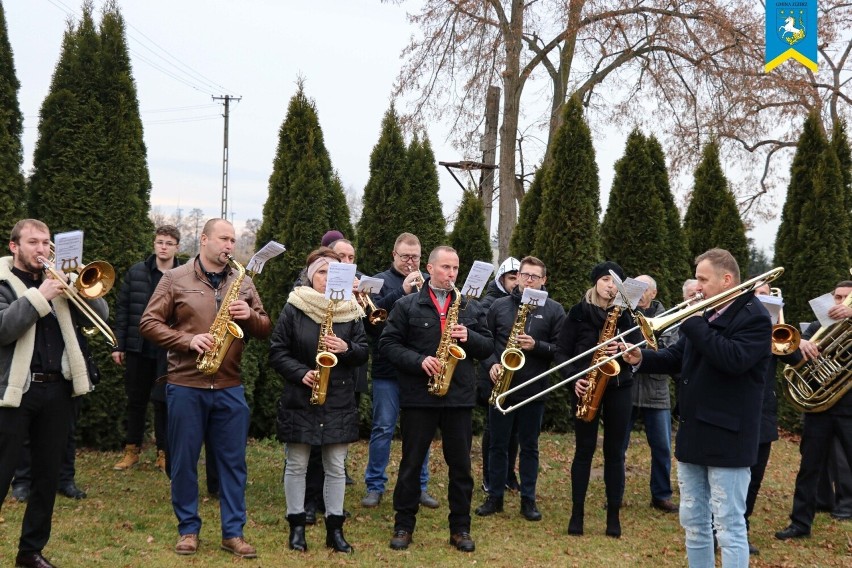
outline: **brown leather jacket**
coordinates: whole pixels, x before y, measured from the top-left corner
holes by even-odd
[[[224,282],[220,285],[217,293],[201,270],[197,257],[183,265],[168,271],[163,275],[144,312],[139,325],[142,336],[168,350],[168,383],[195,388],[220,389],[241,385],[240,362],[245,340],[234,340],[217,373],[210,376],[203,375],[196,367],[197,352],[190,349],[190,342],[195,335],[209,332],[218,312],[217,295],[221,298],[227,293],[237,274],[232,270]],[[262,339],[270,335],[272,326],[251,279],[247,276],[240,286],[239,299],[247,302],[252,310],[249,320],[236,321],[247,336]]]

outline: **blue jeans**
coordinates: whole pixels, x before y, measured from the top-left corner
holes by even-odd
[[[243,536],[243,530],[246,520],[245,490],[247,478],[246,449],[250,412],[244,396],[243,386],[220,389],[193,388],[168,384],[166,388],[168,411],[168,434],[172,503],[178,522],[179,534],[199,534],[202,522],[198,512],[198,484],[197,467],[201,446],[205,441],[215,448],[216,462],[219,478],[221,529],[223,539]]]
[[[386,473],[386,469],[390,458],[391,444],[399,415],[399,385],[397,379],[384,379],[373,377],[372,386],[372,403],[373,407],[372,426],[369,448],[368,461],[365,473],[365,483],[368,492],[375,492],[384,493],[388,479]],[[429,476],[428,464],[429,458],[428,451],[420,472],[420,481],[421,491],[426,492]]]
[[[685,543],[690,568],[711,568],[715,566],[713,539],[713,528],[715,528],[724,568],[739,568],[749,566],[749,556],[746,523],[744,517],[747,491],[750,478],[750,468],[714,467],[678,462],[678,479],[680,491],[680,522],[685,531]]]
[[[489,457],[489,496],[504,497],[507,474],[509,469],[508,458],[510,441],[513,425],[517,425],[520,458],[519,465],[520,491],[521,497],[532,500],[536,500],[536,488],[539,465],[539,449],[538,444],[544,410],[544,402],[535,402],[526,405],[514,412],[505,415],[494,407],[489,407],[490,438]]]
[[[633,406],[630,425],[631,432],[640,413],[641,413],[645,426],[646,438],[651,451],[651,463],[650,490],[652,498],[658,500],[668,500],[672,497],[671,474],[671,409],[637,407]],[[629,441],[629,436],[625,444],[625,452]]]

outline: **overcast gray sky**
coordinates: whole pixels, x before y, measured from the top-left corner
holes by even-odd
[[[381,119],[389,104],[391,89],[401,63],[399,54],[415,30],[407,23],[406,10],[414,11],[420,3],[414,0],[396,6],[375,0],[229,0],[125,0],[120,3],[125,22],[142,117],[152,183],[151,204],[166,214],[200,208],[207,217],[219,216],[221,199],[223,130],[222,105],[210,99],[212,95],[242,96],[242,100],[231,104],[229,151],[229,209],[238,227],[250,218],[261,218],[280,127],[298,77],[305,77],[307,95],[315,100],[327,147],[345,188],[353,187],[360,195],[369,175],[369,154],[378,139]],[[20,86],[19,99],[25,118],[24,145],[25,171],[30,172],[37,135],[39,109],[47,93],[68,17],[79,18],[80,0],[7,0],[3,3]],[[624,151],[625,132],[595,139],[604,209],[612,179],[613,161]],[[446,142],[447,127],[437,122],[427,125],[437,160],[477,159],[481,156],[463,156]],[[441,199],[446,216],[455,210],[461,198],[461,188],[440,167]],[[751,232],[765,249],[771,247],[778,220]],[[98,12],[103,1],[95,0]]]

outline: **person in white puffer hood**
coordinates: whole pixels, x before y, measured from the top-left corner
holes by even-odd
[[[482,309],[487,311],[492,303],[498,298],[506,296],[510,294],[517,284],[517,275],[520,267],[520,263],[515,257],[507,257],[500,265],[497,270],[494,280],[488,285],[486,294],[480,302]]]

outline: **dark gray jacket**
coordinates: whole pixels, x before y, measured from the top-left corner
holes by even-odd
[[[632,398],[633,406],[638,407],[656,409],[669,409],[671,405],[671,399],[669,385],[671,379],[670,375],[659,374],[635,373],[632,391]],[[637,309],[647,317],[651,318],[662,314],[665,310],[661,302],[653,300],[647,309]],[[659,341],[662,347],[668,346],[665,340],[662,336]]]

